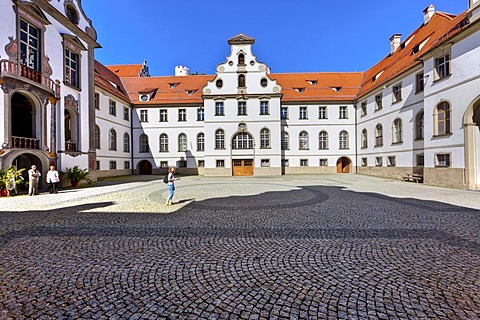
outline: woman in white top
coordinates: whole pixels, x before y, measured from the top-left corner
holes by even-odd
[[[55,166],[52,165],[47,173],[46,177],[46,181],[50,186],[50,193],[58,193],[58,184],[60,181],[59,175],[58,171],[55,170]]]
[[[166,203],[167,206],[171,206],[172,205],[172,201],[174,194],[175,187],[174,186],[174,181],[179,179],[177,178],[175,178],[174,173],[176,172],[176,168],[172,166],[173,167],[169,167],[168,172],[168,181],[167,185],[169,192],[169,194]]]

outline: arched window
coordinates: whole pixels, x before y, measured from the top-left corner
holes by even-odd
[[[266,128],[265,128],[260,131],[260,148],[270,148],[270,130]]]
[[[449,103],[445,101],[444,101],[440,103],[439,103],[435,109],[436,136],[437,135],[441,135],[450,134],[451,132],[451,108]]]
[[[415,125],[416,131],[415,135],[416,139],[424,139],[424,113],[425,112],[421,111],[417,114],[416,118],[416,122]]]
[[[109,150],[117,150],[117,135],[115,130],[114,129],[110,129],[109,134]]]
[[[98,126],[96,124],[95,129],[95,134],[94,138],[95,142],[94,140],[95,147],[96,149],[100,149],[101,144],[100,143],[100,130]]]
[[[377,124],[375,128],[375,146],[383,146],[383,128],[381,124]]]
[[[123,138],[123,151],[126,152],[130,152],[130,138],[129,134],[125,132]]]
[[[139,152],[141,153],[145,153],[149,152],[149,140],[147,135],[145,134],[141,134],[139,137]]]
[[[169,142],[168,135],[164,133],[163,132],[160,136],[159,141],[160,144],[159,145],[160,148],[159,149],[160,152],[168,152],[169,150]]]
[[[319,148],[320,150],[324,150],[328,149],[328,133],[325,131],[321,131],[319,134]]]
[[[308,150],[309,148],[309,140],[308,133],[305,131],[301,131],[299,135],[299,150]]]
[[[232,149],[253,149],[253,139],[251,135],[249,133],[245,132],[238,132],[233,138],[232,145]]]
[[[187,151],[187,138],[186,134],[182,133],[178,135],[178,150],[179,152],[183,152]]]
[[[222,129],[218,129],[215,133],[215,149],[225,149],[225,134],[223,130]]]
[[[344,130],[339,133],[339,149],[349,149],[349,135],[347,131]]]
[[[394,120],[392,130],[392,143],[401,143],[403,140],[403,131],[402,120],[398,118]]]
[[[67,5],[66,8],[66,15],[71,22],[77,25],[79,22],[78,15],[75,9],[72,5]]]
[[[240,74],[238,77],[238,87],[242,88],[246,87],[246,83],[245,76],[244,74]]]
[[[199,133],[197,136],[197,151],[205,151],[205,137],[204,133]]]
[[[367,130],[365,129],[363,129],[361,135],[361,148],[367,148],[368,146],[368,141]]]
[[[281,149],[284,150],[289,150],[289,136],[288,132],[283,131],[282,134],[281,145]]]
[[[245,55],[242,53],[241,52],[238,56],[238,64],[241,65],[245,65]]]

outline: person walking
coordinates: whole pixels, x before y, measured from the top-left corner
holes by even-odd
[[[29,196],[38,195],[38,184],[39,178],[41,175],[40,171],[37,170],[36,165],[32,165],[30,170],[28,170],[29,182]]]
[[[51,169],[47,172],[46,181],[50,186],[50,194],[57,193],[58,193],[58,185],[60,181],[60,179],[58,171],[56,170],[54,165],[51,165],[50,168]]]
[[[174,203],[172,202],[173,198],[175,189],[174,182],[176,180],[178,180],[178,178],[175,178],[174,174],[176,173],[176,168],[172,166],[168,168],[168,176],[167,180],[168,180],[167,186],[169,191],[169,194],[166,203],[167,206],[170,206]]]

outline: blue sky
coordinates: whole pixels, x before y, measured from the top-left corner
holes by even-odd
[[[82,5],[98,34],[98,41],[103,48],[96,50],[96,59],[105,64],[137,64],[146,59],[152,76],[173,75],[176,64],[188,66],[191,72],[214,74],[216,66],[224,61],[229,52],[228,39],[240,33],[253,37],[256,41],[252,49],[258,60],[267,64],[273,73],[345,71],[364,71],[379,61],[389,53],[389,38],[395,33],[402,33],[402,40],[423,23],[423,10],[432,2],[438,11],[456,14],[468,9],[468,0],[438,0],[434,2],[421,0],[368,0],[358,1],[348,0],[340,1],[304,0],[245,0],[241,1],[219,0],[83,0]]]

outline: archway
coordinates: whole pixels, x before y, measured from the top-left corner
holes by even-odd
[[[26,170],[22,172],[22,175],[26,182],[28,182],[28,171],[31,167],[32,165],[36,165],[37,169],[42,173],[42,176],[44,173],[41,159],[39,158],[35,155],[27,153],[25,153],[18,156],[13,160],[12,165],[17,167],[17,169],[20,169],[25,168]],[[39,190],[43,190],[43,182],[45,180],[41,177],[39,180]]]
[[[467,109],[464,116],[465,146],[465,183],[467,188],[472,189],[480,189],[480,97],[478,97]]]
[[[350,169],[351,161],[349,158],[345,157],[342,157],[337,160],[337,173],[350,173]]]
[[[35,105],[31,99],[22,93],[17,92],[12,95],[11,102],[11,122],[12,148],[22,148],[37,149],[39,145],[36,134],[36,129],[37,125],[36,120],[36,110]]]
[[[138,165],[139,170],[138,170],[140,175],[151,175],[152,173],[152,164],[148,161],[146,160],[142,160]]]

